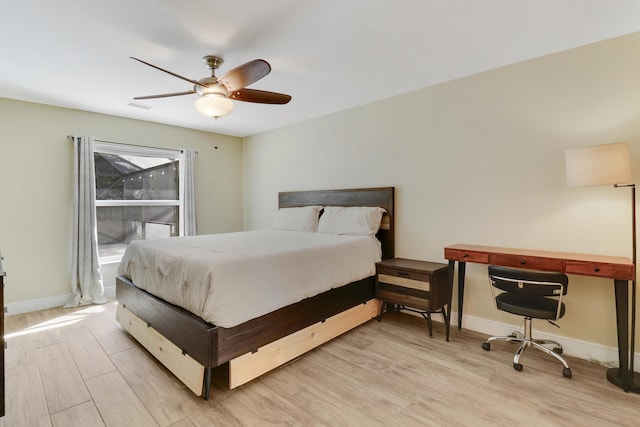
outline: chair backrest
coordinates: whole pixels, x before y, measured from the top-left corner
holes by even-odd
[[[517,294],[542,297],[549,296],[561,297],[562,295],[566,295],[568,288],[568,278],[564,273],[536,271],[496,266],[489,266],[488,271],[492,286],[506,292]]]

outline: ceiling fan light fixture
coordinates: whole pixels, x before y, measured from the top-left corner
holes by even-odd
[[[226,116],[233,110],[234,106],[233,102],[222,94],[216,93],[208,93],[196,100],[195,105],[196,110],[202,114],[209,117],[217,118]]]
[[[223,62],[222,58],[212,55],[206,55],[203,59],[211,71],[211,76],[197,80],[185,77],[134,57],[130,58],[146,65],[193,84],[193,88],[188,91],[134,97],[133,100],[152,99],[197,94],[201,97],[195,101],[195,109],[202,114],[216,119],[228,115],[234,109],[234,104],[230,97],[237,101],[265,104],[286,104],[291,100],[291,96],[279,93],[245,88],[268,74],[271,70],[269,63],[261,59],[256,59],[234,68],[223,75],[218,79],[215,75],[215,71]]]

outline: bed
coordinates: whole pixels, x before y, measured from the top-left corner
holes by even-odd
[[[196,394],[209,399],[213,375],[232,388],[236,387],[377,316],[381,303],[374,298],[374,275],[345,284],[281,307],[229,327],[224,327],[206,320],[190,311],[142,289],[132,280],[120,274],[116,279],[117,319],[127,331],[190,389]],[[363,206],[383,208],[385,212],[376,238],[380,242],[382,259],[394,258],[394,187],[360,189],[281,192],[278,196],[278,208],[291,208],[309,206]]]

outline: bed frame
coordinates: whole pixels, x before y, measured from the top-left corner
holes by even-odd
[[[228,381],[228,387],[234,388],[377,316],[380,309],[380,302],[374,299],[374,276],[323,293],[230,328],[218,327],[179,307],[166,302],[138,288],[127,278],[118,275],[116,279],[116,297],[118,301],[117,319],[128,332],[196,394],[208,399],[214,370]],[[394,258],[394,187],[380,188],[284,192],[279,193],[279,208],[314,205],[331,206],[380,206],[386,210],[381,228],[377,235],[382,245],[383,259]]]

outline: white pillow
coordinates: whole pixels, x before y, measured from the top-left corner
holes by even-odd
[[[280,208],[278,211],[272,227],[274,229],[282,230],[315,232],[317,230],[319,214],[323,207],[319,206],[306,206],[304,207]]]
[[[350,235],[375,235],[378,231],[380,227],[382,216],[386,211],[382,208],[378,207],[348,207],[326,206],[318,224],[318,232],[326,233]]]

